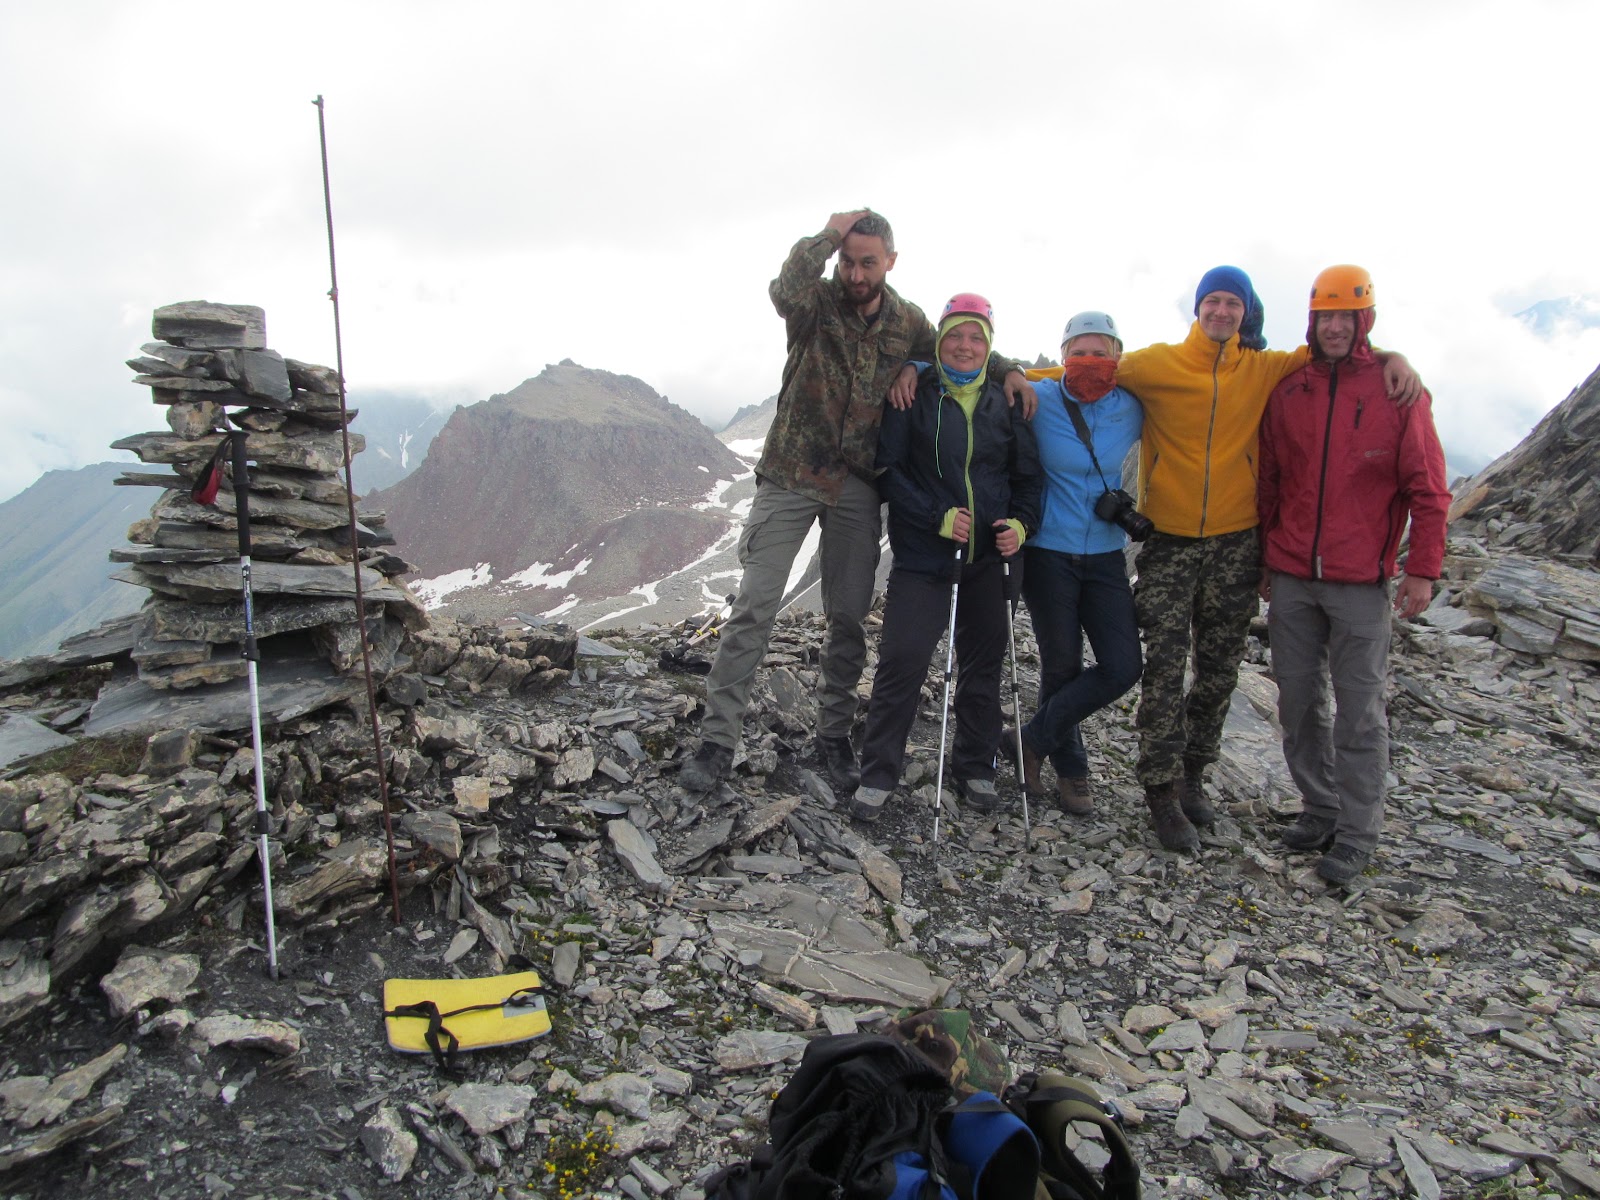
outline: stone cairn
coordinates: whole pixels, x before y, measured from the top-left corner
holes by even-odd
[[[126,471],[116,483],[164,488],[150,515],[129,528],[131,547],[111,552],[113,561],[127,564],[111,577],[151,590],[131,652],[141,680],[156,689],[183,688],[235,679],[247,672],[237,647],[245,636],[235,499],[230,467],[214,506],[193,502],[189,489],[211,461],[223,431],[231,427],[248,432],[253,614],[257,639],[300,633],[344,675],[361,667],[361,625],[355,613],[338,375],[332,368],[298,362],[266,347],[264,310],[254,306],[185,302],[156,309],[151,341],[128,364],[166,412],[168,431],[135,434],[112,443],[113,448],[135,452],[142,463],[167,465],[168,472]],[[428,618],[419,603],[395,578],[412,568],[389,548],[394,542],[380,513],[364,513],[356,521],[366,619],[375,670],[386,673],[401,663],[406,632],[425,629]],[[352,455],[365,447],[362,436],[349,434]]]

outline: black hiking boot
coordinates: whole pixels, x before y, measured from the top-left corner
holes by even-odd
[[[818,734],[814,740],[816,751],[824,773],[833,787],[836,797],[842,798],[850,796],[860,784],[860,770],[854,749],[848,736],[825,736]]]
[[[732,766],[734,750],[704,739],[694,755],[681,769],[678,778],[679,785],[687,792],[701,794],[709,792],[726,777]]]
[[[1204,767],[1197,770],[1186,771],[1183,783],[1183,790],[1181,798],[1181,807],[1184,814],[1195,827],[1208,827],[1214,824],[1216,819],[1215,809],[1205,794]]]
[[[878,819],[891,795],[891,790],[861,786],[856,791],[851,801],[849,810],[851,817],[857,820],[870,823]]]
[[[1152,824],[1162,848],[1172,851],[1197,851],[1200,846],[1199,834],[1184,813],[1180,804],[1181,781],[1173,780],[1145,788],[1145,794],[1151,815]]]
[[[1323,851],[1333,844],[1336,831],[1336,819],[1303,810],[1292,825],[1281,833],[1280,843],[1292,851],[1313,852]]]
[[[1001,802],[993,780],[975,778],[958,782],[957,786],[962,799],[968,807],[980,813],[988,814],[999,810]]]
[[[1371,861],[1372,854],[1346,843],[1336,843],[1316,863],[1316,874],[1333,886],[1345,886],[1361,874]]]

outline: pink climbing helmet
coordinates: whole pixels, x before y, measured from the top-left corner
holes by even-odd
[[[992,305],[982,296],[975,293],[959,293],[950,298],[943,310],[940,321],[941,327],[951,315],[972,315],[982,318],[992,329],[993,325]]]

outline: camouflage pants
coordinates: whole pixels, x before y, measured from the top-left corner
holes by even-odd
[[[1211,537],[1191,538],[1154,533],[1139,552],[1134,593],[1138,622],[1144,638],[1145,663],[1137,721],[1140,737],[1139,782],[1146,787],[1167,783],[1187,772],[1197,772],[1218,759],[1222,730],[1244,653],[1250,621],[1260,609],[1256,590],[1260,573],[1258,532],[1255,528]],[[1185,671],[1193,658],[1194,682],[1185,696]]]

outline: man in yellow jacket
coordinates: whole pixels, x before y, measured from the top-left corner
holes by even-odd
[[[1140,458],[1139,507],[1156,528],[1139,553],[1135,603],[1146,650],[1137,722],[1141,746],[1137,772],[1160,844],[1171,851],[1199,849],[1197,826],[1211,824],[1215,814],[1204,794],[1204,773],[1219,756],[1222,729],[1246,646],[1250,619],[1257,613],[1260,566],[1256,507],[1257,433],[1268,398],[1278,382],[1307,361],[1304,345],[1291,352],[1267,351],[1261,334],[1263,310],[1246,273],[1223,265],[1206,273],[1196,290],[1195,321],[1183,343],[1153,345],[1122,356],[1116,382],[1139,397],[1146,411]],[[1415,395],[1421,384],[1400,355],[1381,355],[1391,395]],[[1193,656],[1194,682],[1185,695],[1185,668]]]

